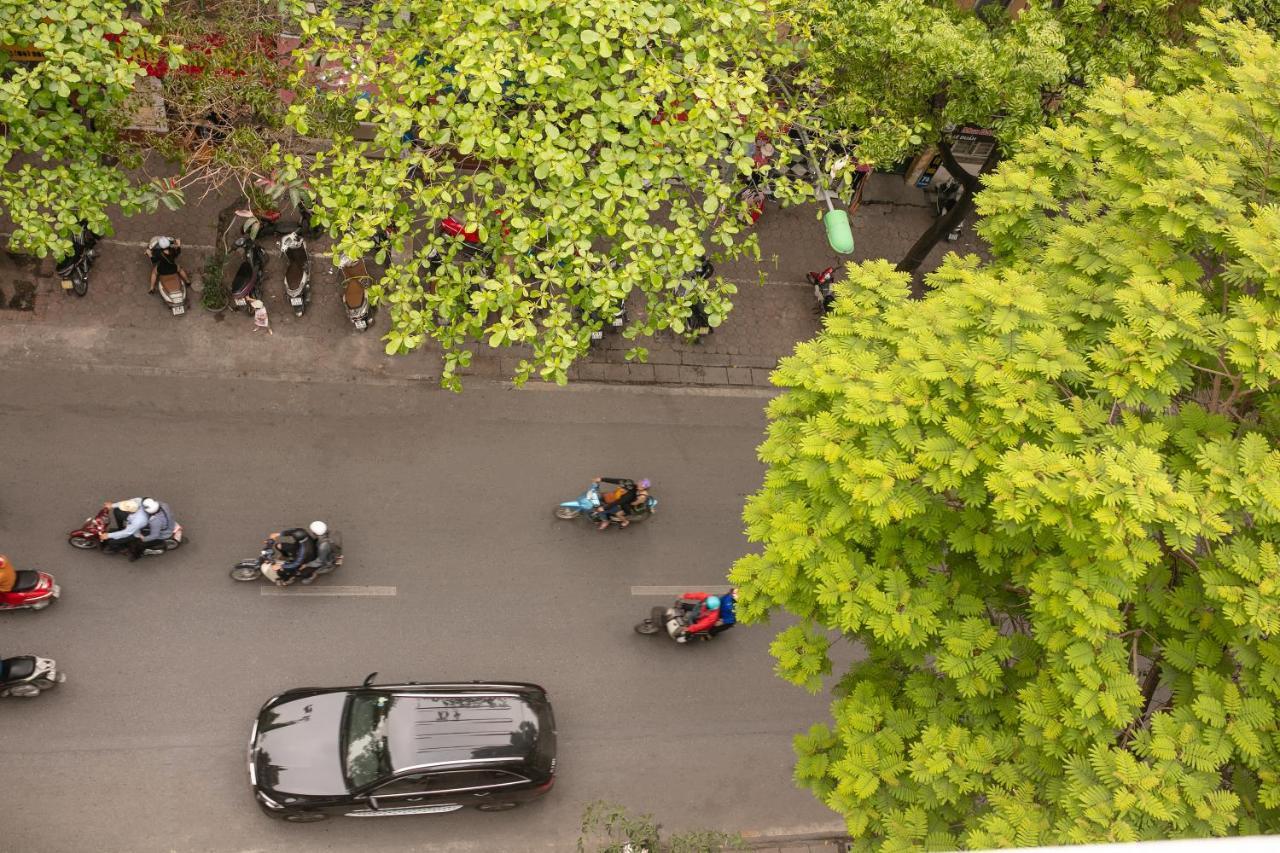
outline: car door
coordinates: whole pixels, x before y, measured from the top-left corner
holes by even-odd
[[[381,815],[431,813],[450,811],[477,804],[492,796],[498,791],[528,783],[523,777],[501,771],[481,770],[447,770],[399,776],[374,790],[370,796],[370,812]]]

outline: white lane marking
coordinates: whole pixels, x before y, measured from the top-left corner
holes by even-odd
[[[388,597],[397,595],[397,586],[338,586],[281,588],[272,586],[260,588],[260,594],[264,596],[347,596],[370,597]]]
[[[677,596],[689,591],[695,591],[703,589],[721,587],[725,585],[725,581],[721,580],[708,586],[704,585],[692,584],[676,586],[631,586],[631,596]]]

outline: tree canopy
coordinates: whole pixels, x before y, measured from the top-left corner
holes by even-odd
[[[801,618],[773,643],[780,676],[816,691],[830,672],[833,636],[858,642],[867,653],[835,682],[831,721],[797,737],[797,780],[843,815],[860,849],[993,847],[1278,831],[1280,825],[1280,420],[1280,204],[1280,48],[1262,31],[1216,20],[1196,28],[1197,45],[1164,53],[1147,89],[1114,77],[1092,93],[1076,122],[1040,129],[991,178],[979,201],[993,261],[952,257],[931,277],[932,293],[910,303],[906,277],[879,261],[853,268],[820,335],[783,360],[773,379],[786,390],[770,404],[765,483],[744,510],[749,536],[764,549],[737,562],[730,577],[742,587],[739,614],[754,622],[781,608]]]
[[[135,6],[144,18],[154,15],[163,5],[156,0],[128,3],[117,0],[73,0],[36,6],[21,0],[0,0],[0,30],[8,47],[0,45],[0,122],[7,130],[0,138],[0,206],[16,225],[8,244],[15,250],[40,256],[66,254],[83,218],[98,232],[110,233],[107,208],[118,204],[128,213],[154,208],[158,201],[175,201],[159,187],[131,178],[126,167],[137,164],[118,132],[129,116],[122,106],[145,71],[139,59],[163,55],[158,41],[128,9]]]
[[[333,146],[309,163],[294,157],[285,178],[309,173],[320,213],[348,257],[368,253],[382,230],[398,250],[372,297],[389,307],[388,353],[407,352],[434,338],[445,351],[443,383],[456,388],[456,370],[470,361],[469,344],[528,347],[514,377],[565,381],[567,367],[589,346],[589,335],[630,299],[629,339],[666,329],[683,330],[694,302],[702,302],[714,326],[727,314],[734,286],[725,280],[690,279],[704,252],[731,257],[754,247],[740,192],[745,175],[756,168],[745,147],[759,132],[777,128],[767,79],[788,55],[764,1],[702,0],[678,4],[636,0],[529,0],[474,6],[429,0],[373,2],[361,22],[344,21],[335,5],[303,21],[309,61],[328,65],[332,89],[301,100],[292,113],[295,127],[304,134],[336,116],[370,122],[369,140],[338,124]],[[441,226],[450,216],[472,234],[479,251],[463,253],[463,239],[442,234]]]

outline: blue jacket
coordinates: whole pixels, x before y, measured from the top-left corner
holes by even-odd
[[[734,594],[727,594],[720,597],[720,619],[721,623],[727,626],[736,624],[736,602]]]

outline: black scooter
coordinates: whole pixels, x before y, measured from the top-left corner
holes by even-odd
[[[267,261],[265,253],[256,243],[243,235],[232,244],[243,253],[243,258],[235,274],[231,288],[232,308],[237,311],[248,306],[249,302],[257,297],[262,281]]]
[[[57,271],[64,291],[73,293],[79,297],[85,296],[88,288],[88,274],[98,254],[95,247],[100,237],[82,224],[81,232],[73,238],[73,255],[58,262]]]

